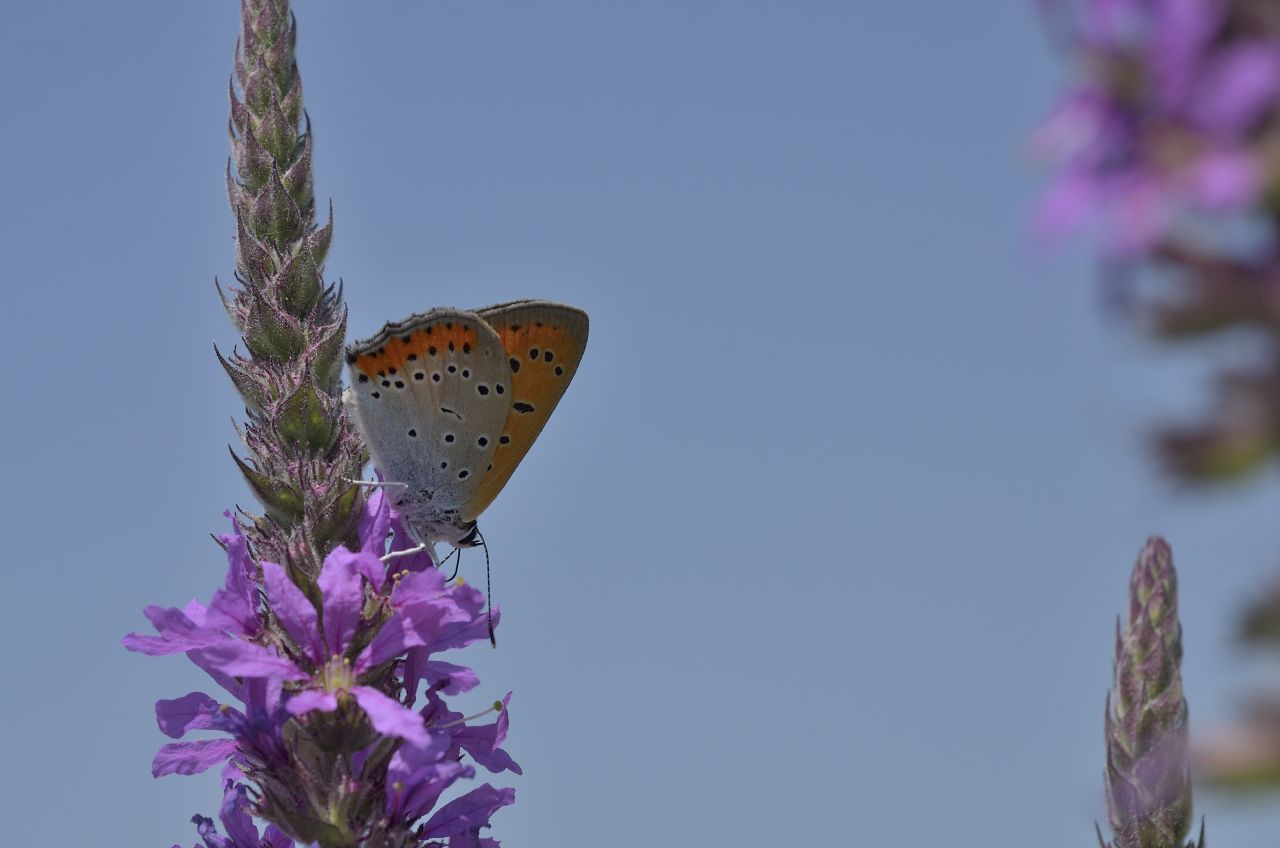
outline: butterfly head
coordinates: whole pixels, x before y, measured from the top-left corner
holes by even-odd
[[[405,519],[411,534],[420,541],[432,544],[444,542],[456,548],[476,547],[482,544],[476,520],[463,522],[446,516],[442,517],[435,516],[422,520],[415,520],[413,513],[405,514]]]

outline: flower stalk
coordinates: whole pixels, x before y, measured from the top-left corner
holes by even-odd
[[[1140,552],[1130,580],[1128,614],[1123,626],[1117,621],[1113,688],[1107,700],[1105,727],[1107,759],[1105,774],[1108,815],[1114,838],[1108,845],[1099,832],[1099,844],[1108,848],[1204,848],[1203,824],[1198,842],[1183,843],[1191,824],[1192,796],[1187,756],[1188,721],[1181,681],[1181,627],[1177,613],[1177,582],[1170,548],[1164,540],[1153,536]]]
[[[287,0],[241,0],[242,26],[230,95],[232,158],[226,181],[236,224],[236,289],[222,297],[247,352],[218,357],[245,402],[248,419],[240,433],[248,457],[233,455],[263,511],[232,517],[230,532],[217,537],[227,557],[226,579],[208,602],[145,609],[156,635],[129,634],[124,647],[150,656],[184,654],[210,677],[224,701],[202,691],[156,702],[156,722],[173,741],[156,752],[152,775],[192,774],[220,767],[224,790],[219,822],[199,815],[192,820],[205,848],[497,848],[498,842],[480,835],[496,810],[514,801],[514,790],[485,784],[458,794],[455,784],[485,771],[521,773],[502,746],[509,726],[509,693],[490,709],[469,717],[451,709],[444,700],[480,685],[471,669],[440,660],[436,654],[486,640],[501,617],[474,588],[446,581],[428,554],[421,552],[381,490],[366,499],[356,481],[369,456],[339,400],[346,315],[339,287],[323,283],[323,263],[332,237],[332,211],[324,227],[317,226],[312,188],[312,142],[294,53],[297,29]],[[215,731],[219,738],[184,739],[191,731]],[[488,725],[476,721],[497,712]]]
[[[242,0],[242,25],[230,94],[231,162],[228,166],[228,191],[236,226],[236,289],[222,299],[248,354],[217,355],[245,403],[248,419],[241,434],[249,459],[233,456],[264,512],[251,516],[246,532],[254,553],[282,564],[302,580],[315,579],[325,555],[339,544],[353,545],[363,499],[360,489],[348,482],[359,477],[368,456],[342,406],[340,380],[346,318],[340,287],[324,283],[323,266],[333,233],[332,208],[325,226],[318,226],[313,192],[312,131],[303,109],[301,80],[295,59],[296,23],[286,0]]]

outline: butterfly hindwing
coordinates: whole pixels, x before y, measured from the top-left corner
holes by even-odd
[[[499,443],[490,461],[491,466],[463,509],[463,518],[473,520],[490,504],[507,482],[536,439],[569,385],[581,361],[588,335],[588,316],[580,309],[545,301],[525,300],[480,309],[476,312],[495,331],[505,353],[505,379],[510,380],[511,402],[500,432]]]
[[[465,512],[490,468],[513,396],[510,368],[500,337],[476,313],[441,307],[385,327],[380,333],[347,349],[350,374],[349,405],[376,464],[386,480],[405,483],[407,490],[389,490],[390,495],[407,509],[441,513],[449,511]]]

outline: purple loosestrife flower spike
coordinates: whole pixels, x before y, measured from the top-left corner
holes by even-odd
[[[437,653],[487,640],[501,617],[475,588],[447,582],[425,552],[384,562],[386,550],[405,551],[415,545],[381,490],[366,499],[354,484],[368,457],[339,400],[340,367],[346,316],[339,290],[323,282],[322,266],[333,226],[317,227],[312,192],[311,138],[294,57],[295,23],[286,0],[241,0],[242,29],[231,93],[232,162],[227,183],[236,222],[237,289],[223,302],[243,337],[248,355],[218,356],[245,401],[249,419],[241,435],[250,458],[234,457],[265,510],[246,527],[229,513],[232,531],[217,538],[227,556],[227,578],[207,604],[193,600],[181,608],[148,607],[145,612],[157,635],[129,634],[124,647],[150,656],[184,654],[213,680],[226,702],[200,690],[155,704],[160,731],[175,741],[161,746],[152,763],[152,775],[193,774],[220,766],[225,790],[219,825],[202,815],[193,819],[205,848],[496,848],[496,841],[480,835],[497,809],[514,802],[514,790],[484,783],[458,795],[455,784],[484,771],[521,773],[502,746],[509,728],[508,695],[472,717],[451,710],[443,699],[479,686],[471,670],[435,658]],[[190,731],[217,732],[218,738],[184,739]],[[475,722],[490,712],[498,715],[488,725]],[[254,816],[269,823],[260,833]]]
[[[1181,628],[1177,615],[1176,578],[1170,547],[1164,540],[1153,536],[1142,549],[1130,580],[1128,619],[1117,631],[1113,690],[1108,698],[1105,722],[1107,761],[1105,776],[1109,819],[1114,836],[1111,848],[1182,848],[1191,823],[1192,799],[1186,749],[1188,732],[1187,709],[1180,678]],[[1189,848],[1204,848],[1203,825],[1198,843],[1184,843]]]
[[[353,545],[363,498],[359,488],[346,482],[359,476],[368,457],[340,402],[340,366],[347,319],[339,288],[324,284],[323,264],[332,235],[332,211],[327,224],[318,228],[312,186],[312,139],[309,119],[303,114],[300,78],[294,57],[296,25],[287,0],[242,0],[242,32],[230,91],[232,160],[228,168],[228,190],[236,225],[236,289],[223,302],[242,337],[248,355],[217,356],[245,401],[248,421],[242,433],[249,460],[233,455],[265,514],[254,516],[247,534],[255,555],[281,564],[302,581],[314,579],[326,554],[339,544]]]

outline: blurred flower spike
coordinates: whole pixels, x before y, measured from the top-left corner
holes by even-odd
[[[1191,824],[1192,798],[1187,753],[1188,730],[1187,707],[1181,684],[1181,627],[1177,614],[1177,582],[1170,548],[1163,539],[1152,537],[1140,552],[1130,580],[1128,613],[1123,626],[1117,622],[1113,689],[1106,704],[1105,729],[1107,759],[1105,773],[1108,815],[1114,838],[1108,846],[1099,832],[1099,844],[1108,848],[1204,848],[1203,825],[1198,842],[1183,843]]]
[[[1056,169],[1035,213],[1035,228],[1054,237],[1089,227],[1100,235],[1108,262],[1128,269],[1141,264],[1158,270],[1162,286],[1126,298],[1142,327],[1159,339],[1174,341],[1233,331],[1259,336],[1261,354],[1250,361],[1221,366],[1214,378],[1214,402],[1200,420],[1162,425],[1152,436],[1152,447],[1165,471],[1178,482],[1194,484],[1232,480],[1256,471],[1280,449],[1280,29],[1280,6],[1268,0],[1038,0],[1044,17],[1075,69],[1071,83],[1033,139],[1033,148]]]
[[[1280,162],[1280,130],[1275,124],[1280,83],[1280,15],[1272,4],[1250,0],[1039,0],[1047,21],[1078,67],[1079,74],[1033,139],[1035,153],[1057,164],[1059,170],[1042,199],[1035,219],[1039,231],[1061,235],[1091,224],[1098,226],[1107,249],[1114,258],[1131,259],[1150,254],[1186,216],[1256,211],[1274,194]]]

